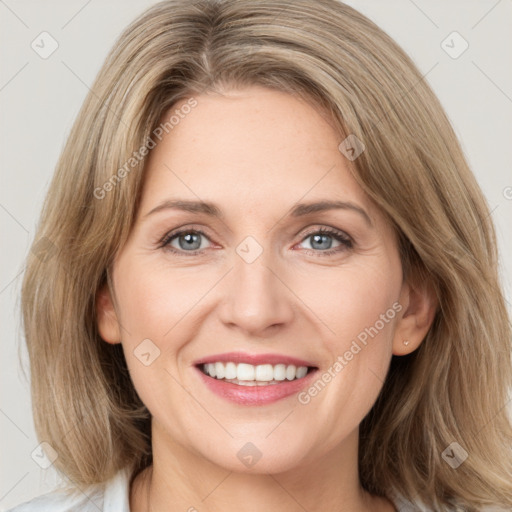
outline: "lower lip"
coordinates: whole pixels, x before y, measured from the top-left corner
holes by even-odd
[[[219,396],[237,404],[246,405],[263,405],[272,403],[298,393],[309,384],[316,372],[316,369],[308,373],[305,377],[291,381],[283,381],[278,384],[273,384],[261,386],[243,386],[217,379],[206,375],[199,368],[195,367],[203,381],[211,391]]]

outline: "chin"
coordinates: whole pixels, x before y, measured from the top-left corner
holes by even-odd
[[[217,443],[215,451],[210,450],[204,455],[211,463],[237,473],[256,474],[276,474],[286,472],[298,467],[303,463],[306,446],[292,446],[284,440],[277,437],[273,440],[255,437],[252,442],[248,436],[242,440],[231,439],[229,442]]]

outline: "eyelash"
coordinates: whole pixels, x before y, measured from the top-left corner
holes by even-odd
[[[330,236],[342,244],[334,249],[321,250],[305,249],[306,253],[321,257],[332,255],[353,247],[353,243],[350,237],[342,232],[329,228],[319,228],[304,235],[301,242],[314,235],[318,234]],[[166,234],[159,243],[158,247],[174,254],[192,256],[200,254],[205,249],[199,249],[192,251],[177,250],[169,245],[171,241],[183,234],[196,234],[201,235],[209,240],[208,236],[202,230],[188,228]]]

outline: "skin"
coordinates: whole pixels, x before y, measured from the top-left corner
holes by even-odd
[[[294,96],[256,86],[196,96],[198,104],[151,151],[138,216],[127,244],[119,251],[113,266],[114,294],[105,287],[97,293],[98,328],[107,343],[122,343],[135,389],[152,414],[153,465],[138,475],[131,488],[130,501],[132,511],[182,510],[217,511],[395,511],[390,501],[373,496],[362,490],[357,474],[358,426],[378,397],[392,356],[413,352],[424,338],[433,319],[435,306],[432,292],[403,281],[396,236],[389,224],[351,176],[349,162],[337,148],[342,140],[323,112]],[[236,405],[212,393],[202,382],[192,364],[201,357],[224,352],[275,353],[295,356],[313,362],[321,374],[327,371],[364,328],[373,325],[397,300],[402,308],[317,396],[304,406],[295,395],[264,406]],[[372,226],[354,209],[337,209],[293,218],[288,213],[295,203],[321,200],[349,201],[367,211]],[[146,215],[164,200],[176,199],[212,201],[223,211],[223,220],[199,213],[167,209]],[[199,254],[191,255],[184,238],[169,241],[177,255],[158,244],[167,233],[183,227],[204,230]],[[340,252],[326,256],[310,235],[325,227],[347,234],[353,242],[351,248],[328,236],[326,243]],[[247,236],[253,236],[264,252],[250,265],[235,250]],[[161,353],[148,367],[133,354],[143,339],[150,339]],[[246,468],[236,454],[249,441],[263,454],[255,465]]]

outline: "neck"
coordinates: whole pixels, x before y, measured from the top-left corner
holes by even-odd
[[[130,494],[130,511],[135,512],[159,512],[170,509],[192,512],[216,512],[276,510],[284,512],[300,511],[373,512],[395,512],[395,508],[387,499],[373,496],[360,488],[357,465],[358,431],[354,432],[343,441],[343,445],[327,451],[325,455],[304,462],[290,470],[278,473],[235,472],[222,468],[159,432],[153,421],[153,464],[135,477]]]

